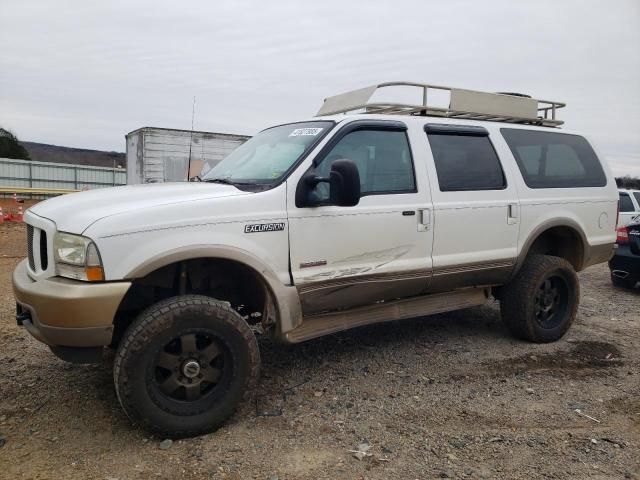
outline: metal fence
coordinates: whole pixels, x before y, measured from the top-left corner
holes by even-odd
[[[58,163],[41,162],[0,158],[0,196],[8,196],[12,194],[7,190],[18,189],[24,192],[31,191],[29,195],[35,198],[55,195],[54,190],[76,191],[122,185],[127,184],[127,177],[126,170],[117,168],[99,167]]]

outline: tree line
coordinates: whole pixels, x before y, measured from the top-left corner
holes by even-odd
[[[16,136],[10,131],[0,127],[0,158],[23,159],[30,159],[29,155],[27,151],[19,142]]]
[[[627,175],[625,176],[616,178],[616,183],[619,188],[632,189],[640,190],[640,177],[632,177]]]

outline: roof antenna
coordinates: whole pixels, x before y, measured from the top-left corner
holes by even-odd
[[[191,127],[190,138],[189,149],[188,164],[187,173],[186,178],[187,176],[187,181],[190,181],[190,174],[191,160],[192,146],[193,132],[194,126],[195,106],[196,98],[194,95],[193,99],[192,112],[192,118]]]

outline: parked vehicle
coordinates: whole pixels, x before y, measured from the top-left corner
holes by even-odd
[[[640,190],[629,190],[619,189],[619,218],[618,223],[620,227],[628,224],[634,220],[640,217]]]
[[[574,321],[579,301],[578,270],[609,260],[614,247],[618,195],[614,177],[583,135],[562,130],[555,112],[565,104],[517,96],[396,82],[382,84],[328,98],[314,119],[267,128],[233,152],[198,182],[129,186],[53,198],[27,211],[29,257],[16,268],[13,278],[18,322],[62,359],[77,362],[99,361],[104,346],[115,347],[114,379],[119,400],[130,418],[151,431],[175,437],[211,431],[220,425],[250,392],[258,376],[260,356],[254,330],[258,329],[285,343],[297,343],[354,327],[482,305],[492,295],[499,299],[504,322],[516,337],[537,343],[559,340]],[[396,85],[412,86],[424,97],[418,104],[373,103],[369,99],[378,89]],[[427,101],[434,88],[450,94],[449,108],[431,106]]]
[[[631,222],[627,225],[618,227],[614,255],[609,262],[612,283],[616,286],[624,288],[634,288],[640,280],[640,218]]]

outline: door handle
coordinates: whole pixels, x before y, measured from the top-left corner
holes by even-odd
[[[519,205],[516,203],[511,203],[507,205],[507,216],[508,224],[514,224],[518,223],[519,213]]]
[[[418,232],[425,231],[429,230],[429,228],[431,221],[431,216],[430,209],[426,208],[418,209],[418,221],[417,230]]]

